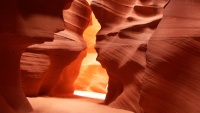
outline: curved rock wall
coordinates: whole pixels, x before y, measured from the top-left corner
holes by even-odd
[[[32,108],[25,96],[21,88],[20,79],[20,58],[23,52],[29,45],[38,43],[42,43],[46,41],[52,41],[54,33],[64,29],[64,22],[62,16],[59,14],[62,14],[62,10],[65,4],[72,2],[72,0],[54,0],[50,1],[30,0],[27,2],[23,0],[0,0],[0,16],[1,14],[0,21],[0,60],[0,107],[1,105],[0,112],[3,113],[24,113],[31,112]],[[42,5],[38,10],[38,7],[31,7],[34,5]]]
[[[100,25],[95,17],[93,13],[92,14],[91,18],[92,18],[91,24],[84,32],[83,37],[86,42],[87,46],[87,54],[83,61],[81,65],[80,72],[75,82],[75,89],[78,90],[94,92],[103,93],[105,94],[107,92],[106,88],[108,81],[108,77],[106,71],[101,65],[98,61],[96,61],[97,54],[94,47],[96,43],[96,34],[99,30],[100,29]],[[90,5],[91,0],[87,0]]]
[[[164,12],[164,16],[157,29],[151,38],[148,44],[147,51],[147,67],[145,76],[144,76],[141,94],[141,99],[140,104],[146,113],[200,113],[200,82],[199,84],[200,79],[199,75],[200,71],[200,16],[199,9],[200,11],[200,0],[171,0],[167,6]]]
[[[54,34],[54,38],[53,42],[47,42],[43,44],[40,44],[29,46],[25,53],[23,54],[21,62],[22,74],[23,79],[22,80],[22,85],[26,95],[29,96],[47,95],[54,96],[65,96],[69,94],[73,94],[74,90],[74,83],[79,73],[81,63],[87,52],[84,50],[86,47],[85,41],[84,41],[82,36],[84,31],[90,23],[90,19],[91,11],[88,3],[84,0],[74,0],[71,5],[69,9],[64,8],[63,13],[65,28],[65,30]],[[65,6],[68,7],[68,4]],[[31,70],[34,69],[34,71]]]
[[[108,87],[108,91],[105,102],[113,107],[125,109],[141,113],[142,111],[139,105],[140,94],[139,93],[141,85],[141,80],[145,70],[146,64],[146,51],[147,43],[162,17],[163,8],[169,0],[159,0],[161,1],[153,0],[146,1],[142,0],[93,0],[91,6],[92,9],[96,17],[101,25],[101,29],[99,31],[96,36],[96,50],[98,53],[97,59],[107,71],[109,78]]]
[[[172,0],[167,4],[169,0],[93,0],[91,6],[93,11],[101,26],[101,28],[96,36],[96,44],[95,48],[98,53],[97,59],[107,71],[109,76],[108,87],[108,92],[105,101],[105,103],[112,107],[129,110],[138,113],[200,113],[200,100],[199,96],[200,92],[199,82],[200,58],[199,22],[200,18],[199,10],[200,0]],[[72,0],[41,1],[39,0],[30,1],[22,0],[0,0],[0,34],[1,38],[0,45],[0,99],[1,113],[26,113],[31,111],[32,109],[22,90],[29,96],[45,95],[56,96],[65,96],[74,92],[74,82],[79,72],[81,62],[87,52],[85,50],[86,46],[82,38],[83,32],[89,24],[91,11],[88,4],[85,0],[76,0],[71,4]],[[22,81],[20,78],[20,59],[24,50],[26,51],[23,55],[21,61],[21,65]],[[161,22],[163,7],[167,5],[164,13],[164,17]],[[62,11],[65,4],[65,9],[62,13]],[[64,22],[62,16],[64,14]]]

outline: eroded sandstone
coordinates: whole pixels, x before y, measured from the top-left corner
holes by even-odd
[[[200,86],[199,82],[200,78],[199,76],[200,70],[200,40],[199,36],[200,30],[200,24],[199,17],[200,19],[199,9],[200,1],[196,0],[171,0],[167,6],[164,12],[164,16],[157,29],[149,41],[147,49],[147,64],[146,73],[144,76],[141,94],[141,99],[140,104],[144,111],[148,113],[199,113],[200,111],[200,95]]]
[[[200,48],[199,37],[199,8],[200,2],[197,0],[171,0],[168,5],[168,0],[93,0],[91,6],[93,11],[101,26],[101,28],[97,34],[96,45],[96,51],[99,53],[97,59],[107,71],[109,76],[108,87],[108,92],[105,101],[105,103],[112,107],[129,110],[138,113],[199,113],[200,100],[199,96],[200,92],[199,87]],[[86,46],[82,37],[83,33],[90,21],[90,15],[91,11],[88,4],[85,0],[76,0],[70,5],[73,0],[42,1],[36,0],[32,1],[20,0],[0,0],[0,34],[1,38],[0,47],[0,74],[0,112],[5,113],[26,113],[31,111],[32,109],[25,96],[32,96],[45,95],[66,97],[68,94],[72,94],[74,90],[74,82],[79,72],[81,63],[86,54],[85,50]],[[23,79],[20,79],[20,60],[21,56],[24,51],[21,62],[21,71]],[[166,5],[164,16],[161,22],[163,9]],[[62,13],[62,11],[65,4],[65,9]],[[22,87],[25,93],[22,92]]]
[[[91,6],[93,11],[101,26],[101,28],[97,34],[96,45],[96,50],[98,54],[97,59],[107,71],[109,78],[108,87],[108,91],[105,102],[113,107],[134,111],[138,113],[143,112],[139,105],[140,95],[141,79],[144,74],[146,66],[146,55],[147,43],[162,17],[163,8],[166,4],[167,0],[156,1],[152,0],[148,1],[134,0],[111,0],[113,1],[105,0],[93,0]]]
[[[23,80],[22,82],[23,88],[27,96],[49,95],[52,96],[65,96],[69,94],[73,94],[74,90],[74,83],[79,73],[81,63],[87,52],[84,50],[86,47],[85,41],[84,41],[82,36],[84,31],[90,23],[90,19],[91,11],[88,3],[84,0],[74,0],[71,5],[69,9],[64,8],[63,13],[64,20],[65,30],[54,34],[54,38],[53,42],[47,42],[43,44],[40,44],[29,46],[22,58],[22,74]],[[34,68],[34,72],[30,70]],[[33,66],[33,61],[35,63]],[[65,6],[68,7],[68,5]],[[35,72],[38,71],[38,73]]]
[[[20,0],[0,0],[0,16],[1,14],[0,23],[0,35],[1,39],[0,44],[0,85],[0,105],[2,105],[0,111],[2,113],[24,113],[31,112],[32,108],[25,96],[21,88],[20,79],[20,59],[23,52],[28,46],[34,44],[38,43],[42,43],[46,41],[52,41],[54,37],[53,38],[54,33],[64,29],[64,22],[62,16],[62,10],[65,4],[70,4],[71,0],[62,0],[56,1],[58,0],[48,1],[33,0],[28,1]],[[42,7],[30,7],[35,5],[39,5]]]

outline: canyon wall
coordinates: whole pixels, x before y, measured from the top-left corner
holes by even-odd
[[[75,89],[78,90],[93,92],[104,93],[104,95],[107,91],[106,92],[106,88],[108,81],[108,77],[106,71],[101,65],[98,61],[96,61],[97,54],[94,47],[96,42],[96,34],[99,30],[100,29],[100,25],[95,17],[93,13],[92,14],[92,19],[91,24],[84,32],[83,37],[87,45],[87,54],[83,61],[81,65],[80,72],[75,82]],[[90,0],[87,0],[89,3],[90,5]]]
[[[168,0],[162,0],[158,1],[152,0],[147,1],[135,0],[92,0],[91,7],[95,15],[101,26],[101,28],[96,36],[96,44],[95,48],[98,54],[97,59],[106,70],[109,76],[108,87],[108,92],[105,101],[105,103],[112,107],[124,109],[134,111],[138,113],[143,112],[139,105],[140,96],[141,80],[145,72],[146,64],[146,57],[147,43],[152,34],[156,28],[162,17],[162,12],[165,5],[167,4]]]
[[[143,80],[142,84],[141,97],[140,104],[146,113],[200,113],[200,82],[199,84],[200,76],[199,77],[200,69],[200,13],[199,14],[200,6],[200,0],[171,0],[165,9],[164,16],[157,29],[152,36],[149,41],[147,48],[147,64],[146,73]]]
[[[86,45],[84,40],[82,36],[84,31],[90,23],[91,19],[91,11],[88,3],[84,0],[74,0],[69,8],[64,8],[63,13],[64,20],[65,30],[54,34],[54,40],[51,42],[46,42],[43,44],[36,44],[28,47],[23,54],[21,62],[22,82],[22,86],[24,91],[27,96],[35,96],[44,95],[64,97],[70,94],[73,94],[74,90],[74,83],[79,73],[80,68],[82,60],[86,55]],[[68,3],[66,6],[68,7]]]
[[[21,82],[20,75],[20,59],[23,52],[29,45],[43,43],[46,41],[52,41],[54,37],[54,33],[59,31],[64,30],[64,22],[62,16],[62,10],[65,4],[68,4],[68,8],[73,0],[54,0],[50,1],[44,0],[43,1],[37,0],[28,0],[30,1],[22,0],[1,0],[0,3],[0,41],[0,72],[0,107],[1,105],[0,112],[3,113],[24,113],[31,112],[32,108],[25,96],[22,90],[20,80]],[[34,7],[39,6],[41,7]]]
[[[95,16],[100,24],[101,28],[96,35],[96,44],[95,48],[98,54],[97,59],[106,70],[109,77],[108,84],[108,90],[105,103],[112,107],[128,110],[138,113],[200,113],[200,87],[198,74],[200,73],[200,42],[199,38],[200,16],[199,10],[200,0],[115,0],[92,0],[91,7]],[[87,50],[94,52],[91,48],[86,50],[86,44],[83,38],[83,32],[91,23],[91,10],[89,4],[84,0],[55,0],[51,1],[45,0],[32,0],[28,1],[24,0],[0,0],[0,40],[0,74],[0,99],[1,113],[29,113],[32,108],[25,96],[39,96],[44,95],[62,97],[66,97],[74,92],[74,84],[79,74],[81,63],[86,54]],[[85,72],[91,75],[96,67],[92,65],[91,67],[92,71]],[[100,88],[95,90],[102,91]]]
[[[109,1],[103,1],[94,0],[91,6],[96,17],[101,25],[101,29],[97,34],[96,50],[98,53],[97,59],[107,71],[108,75],[109,75],[108,90],[107,96],[105,102],[112,107],[134,111],[138,113],[199,113],[200,100],[199,96],[200,92],[199,83],[199,76],[198,76],[200,64],[199,57],[200,53],[199,32],[199,22],[200,14],[198,13],[200,1],[196,0],[171,0],[170,2],[166,0],[160,1],[153,0],[149,1],[134,0],[130,1],[119,1],[115,0]],[[162,10],[166,5],[164,16],[160,24],[159,21],[162,17]]]

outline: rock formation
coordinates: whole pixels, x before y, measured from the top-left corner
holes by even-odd
[[[145,0],[93,0],[91,6],[91,7],[96,17],[101,25],[101,28],[97,34],[96,45],[96,50],[98,53],[97,59],[107,71],[109,77],[108,88],[108,92],[105,101],[108,104],[113,107],[134,111],[138,113],[143,112],[139,105],[140,94],[139,93],[141,85],[141,80],[145,70],[146,64],[146,51],[147,43],[153,32],[156,28],[158,24],[162,17],[163,8],[167,2],[167,0],[162,0],[158,1],[152,0],[147,1]]]
[[[157,29],[154,33],[150,40],[148,44],[147,51],[147,64],[146,73],[144,76],[141,94],[141,99],[140,104],[146,113],[200,113],[200,75],[199,77],[200,69],[200,13],[199,14],[200,6],[200,0],[171,0],[167,6],[164,12],[164,16]]]
[[[65,4],[68,4],[69,7],[72,0],[54,0],[50,1],[46,0],[40,1],[42,0],[1,0],[0,3],[0,40],[1,38],[0,45],[0,86],[0,107],[1,105],[0,113],[26,113],[32,110],[32,109],[21,88],[20,81],[20,58],[22,54],[26,47],[32,44],[38,43],[42,43],[45,41],[52,41],[54,37],[53,38],[54,33],[64,29],[64,22],[62,16],[62,10]]]
[[[69,9],[64,9],[63,13],[64,17],[65,25],[65,30],[60,32],[56,33],[53,42],[46,42],[43,44],[36,44],[28,47],[27,51],[23,55],[21,62],[22,72],[22,85],[26,95],[29,96],[47,95],[54,96],[66,96],[69,94],[73,94],[74,90],[74,83],[79,73],[81,63],[87,52],[84,50],[86,47],[85,41],[84,41],[82,36],[84,31],[90,23],[90,19],[91,11],[88,3],[84,0],[74,0],[71,5]]]
[[[91,24],[84,32],[83,37],[86,42],[87,46],[87,54],[83,61],[81,65],[80,72],[75,82],[75,89],[78,90],[94,92],[103,93],[105,94],[107,92],[106,88],[108,81],[108,76],[105,69],[104,69],[98,61],[96,61],[97,54],[94,47],[96,43],[96,35],[100,28],[100,25],[95,17],[93,13],[92,14],[92,19]],[[87,0],[90,5],[91,1],[92,0]]]
[[[200,86],[198,73],[200,73],[200,44],[199,31],[200,27],[199,0],[169,0],[131,0],[92,0],[91,7],[101,27],[96,36],[96,44],[95,48],[98,54],[97,59],[106,70],[109,76],[108,87],[108,92],[105,101],[105,103],[112,107],[128,110],[138,113],[200,113]],[[0,54],[0,113],[29,113],[32,108],[25,96],[31,96],[46,95],[64,97],[68,94],[72,94],[74,90],[74,82],[78,75],[81,63],[86,54],[86,45],[82,36],[84,31],[90,22],[90,18],[91,10],[86,0],[56,0],[1,0],[0,3]],[[21,68],[22,80],[20,74],[20,62]],[[163,9],[166,5],[163,16]]]

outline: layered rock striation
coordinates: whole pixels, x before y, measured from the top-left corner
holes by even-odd
[[[108,87],[108,92],[105,101],[105,103],[112,107],[129,110],[138,113],[200,113],[200,89],[199,85],[200,61],[200,48],[199,31],[200,27],[199,0],[160,0],[92,0],[91,7],[101,27],[96,36],[96,44],[95,48],[98,54],[97,59],[106,70],[109,76]],[[83,32],[90,23],[91,10],[88,3],[84,0],[55,0],[51,1],[45,0],[1,0],[0,3],[0,54],[0,113],[29,113],[32,108],[25,96],[36,96],[45,95],[65,97],[74,92],[74,83],[79,73],[81,63],[86,54],[86,44],[82,37]],[[163,15],[163,9],[166,5],[164,16],[161,22],[160,21]],[[91,66],[92,70],[89,74],[93,73],[96,66]],[[92,54],[95,51],[90,49]],[[100,91],[102,89],[94,89]],[[21,72],[20,69],[20,62],[21,64]]]
[[[24,0],[0,0],[0,16],[1,14],[0,21],[0,60],[0,107],[1,105],[0,112],[3,113],[24,113],[31,112],[32,108],[25,96],[22,90],[20,81],[20,59],[23,52],[29,45],[38,43],[42,43],[46,41],[52,41],[54,37],[54,33],[64,29],[64,22],[62,16],[62,10],[65,4],[70,4],[73,0],[54,0],[50,1],[44,0],[43,1],[37,0],[32,0],[28,1]],[[39,6],[41,7],[34,7]]]
[[[91,7],[95,15],[101,26],[101,28],[96,36],[96,50],[98,54],[97,59],[106,70],[109,76],[108,88],[108,92],[105,101],[110,106],[123,109],[134,111],[138,113],[143,112],[139,105],[140,96],[141,80],[145,72],[146,64],[146,57],[147,43],[162,17],[163,8],[166,4],[168,0],[162,0],[158,1],[150,0],[149,1],[143,0],[92,0]]]
[[[74,0],[68,10],[68,3],[63,11],[64,23],[65,30],[54,34],[55,39],[51,42],[46,42],[43,44],[36,44],[28,47],[22,57],[21,64],[22,70],[22,84],[25,94],[28,96],[49,95],[50,96],[66,96],[69,94],[73,94],[74,90],[74,83],[79,73],[81,63],[86,54],[86,44],[82,36],[84,31],[88,26],[91,20],[90,15],[91,17],[91,11],[88,3],[84,0]]]
[[[200,85],[199,81],[200,79],[199,75],[200,71],[200,18],[199,10],[200,0],[171,0],[167,6],[164,12],[164,16],[157,29],[152,36],[149,41],[147,49],[147,64],[146,73],[143,80],[142,84],[141,99],[140,104],[146,113],[200,113]]]
[[[103,93],[105,94],[107,92],[106,88],[108,81],[108,77],[106,71],[101,65],[98,61],[96,61],[97,54],[94,47],[96,42],[96,34],[99,30],[100,29],[100,25],[95,17],[93,13],[92,13],[91,17],[92,19],[91,24],[84,32],[83,37],[86,42],[87,46],[87,54],[83,61],[81,65],[80,72],[75,82],[75,89],[78,90],[94,92]],[[87,0],[90,5],[91,1],[92,0]]]

